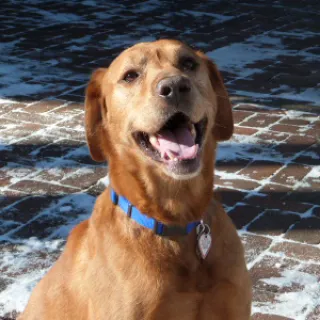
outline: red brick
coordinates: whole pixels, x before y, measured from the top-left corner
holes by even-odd
[[[58,114],[38,114],[26,112],[9,112],[6,116],[7,118],[19,121],[28,122],[35,124],[38,124],[51,125],[63,120],[63,116]]]
[[[288,186],[274,183],[266,183],[263,187],[263,188],[259,190],[262,193],[278,193],[281,197],[281,195],[283,196],[289,192],[293,191],[292,190],[292,186]]]
[[[305,119],[291,118],[284,118],[278,123],[287,125],[302,126],[309,125],[310,123],[310,121]]]
[[[18,104],[12,104],[6,105],[0,104],[0,116],[3,115],[5,115],[13,110],[15,110],[19,108],[21,108],[21,109],[25,107],[25,105],[24,104],[20,104],[16,103]]]
[[[43,182],[32,180],[22,180],[11,186],[11,189],[24,191],[25,192],[29,194],[45,194],[49,195],[66,194],[77,192],[79,189],[72,188],[60,185]]]
[[[60,124],[57,124],[56,126],[48,128],[46,131],[46,133],[58,138],[59,137],[61,137],[67,139],[78,140],[82,142],[86,142],[86,138],[84,128],[81,129],[83,130],[75,130],[71,128],[68,128],[60,127]]]
[[[260,185],[259,183],[254,181],[241,179],[224,179],[219,176],[216,176],[215,179],[215,184],[218,186],[227,187],[231,187],[235,189],[248,190],[253,190],[259,187]]]
[[[261,303],[266,304],[264,303],[273,304],[276,300],[276,293],[270,291],[253,288],[253,301],[256,303]]]
[[[241,121],[241,126],[252,127],[257,128],[255,127],[262,128],[267,127],[269,126],[280,119],[282,117],[278,115],[258,114],[249,119],[242,122]]]
[[[286,238],[290,239],[295,241],[308,243],[311,244],[320,244],[320,219],[315,217],[311,217],[309,218],[305,218],[295,224],[286,234]]]
[[[266,131],[259,133],[255,136],[260,139],[265,143],[267,142],[265,141],[276,143],[285,141],[290,135],[287,133],[281,132]]]
[[[41,171],[36,175],[33,177],[37,180],[41,180],[49,182],[51,181],[60,183],[61,180],[65,178],[65,176],[73,172],[75,172],[79,169],[78,168],[66,167],[62,167],[60,168],[53,168],[45,169]]]
[[[280,254],[284,254],[288,257],[290,257],[302,260],[313,261],[320,262],[320,248],[313,246],[305,244],[294,243],[290,242],[283,242],[277,244],[271,248],[271,252],[280,253]]]
[[[68,103],[66,106],[60,107],[52,111],[53,113],[57,113],[67,115],[72,115],[82,113],[84,112],[84,105],[80,103]]]
[[[275,109],[270,110],[269,108],[261,108],[256,105],[251,104],[247,104],[243,103],[244,104],[239,104],[235,109],[235,110],[239,110],[250,111],[263,114],[267,113],[268,114],[272,113],[273,114],[285,114],[285,110]]]
[[[257,129],[244,127],[236,126],[234,130],[234,133],[240,135],[252,135],[258,131]]]
[[[279,183],[287,185],[294,185],[298,182],[302,180],[311,170],[312,168],[308,166],[304,165],[296,164],[290,163],[292,164],[289,164],[278,172],[271,180],[273,182]]]
[[[298,134],[300,135],[295,134],[293,135],[291,135],[286,141],[287,144],[295,145],[308,146],[312,145],[312,144],[316,143],[317,140],[315,136],[308,136],[305,134]]]
[[[282,163],[280,163],[269,161],[257,160],[259,161],[254,161],[251,163],[245,168],[241,170],[238,174],[246,176],[252,179],[259,180],[261,180],[269,177],[275,172],[282,167]]]
[[[271,255],[266,255],[250,269],[250,273],[252,281],[253,287],[256,289],[269,291],[274,292],[288,292],[293,291],[289,286],[283,287],[279,287],[265,282],[262,280],[277,277],[282,277],[282,272],[287,270],[291,270],[300,264],[292,259],[269,256]]]
[[[20,123],[18,121],[9,119],[1,118],[0,119],[0,130],[4,130],[12,128],[15,125],[19,125]]]
[[[249,263],[255,260],[261,253],[269,248],[272,242],[269,238],[257,235],[247,234],[241,234],[241,239],[243,243],[245,250],[245,255],[247,262],[248,263]]]
[[[25,108],[25,111],[31,113],[44,113],[52,110],[66,103],[66,102],[67,101],[55,99],[57,100],[41,101],[37,102]]]
[[[36,169],[31,167],[5,167],[0,169],[0,186],[8,186],[12,183],[17,182],[15,181],[21,179],[30,174],[36,171]]]
[[[83,128],[84,126],[84,113],[83,113],[76,115],[69,119],[61,122],[59,124],[60,127],[73,128]]]
[[[296,126],[280,124],[276,124],[270,128],[270,130],[275,131],[285,132],[295,134],[299,134],[299,131],[300,127]]]
[[[72,174],[72,175],[62,180],[61,183],[65,185],[68,185],[83,189],[83,188],[87,188],[96,183],[96,182],[107,174],[107,169],[104,167],[93,167],[91,172],[82,172],[82,170],[77,171]]]
[[[43,126],[39,124],[33,123],[18,124],[14,123],[14,126],[11,127],[1,132],[1,134],[6,141],[11,141],[16,139],[20,139],[34,133],[36,133],[34,132],[43,128]]]
[[[248,117],[254,114],[253,112],[243,111],[239,111],[235,110],[233,113],[234,123],[237,124],[241,122]]]
[[[314,264],[310,263],[312,264],[303,264],[303,267],[300,268],[299,271],[304,272],[309,274],[314,275],[319,278],[320,281],[320,264]]]

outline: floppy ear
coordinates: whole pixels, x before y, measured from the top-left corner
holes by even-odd
[[[102,162],[106,160],[105,155],[103,151],[104,146],[103,143],[106,138],[106,131],[103,125],[102,118],[102,112],[106,112],[105,102],[102,96],[101,86],[103,77],[107,69],[99,68],[92,75],[89,83],[86,90],[85,105],[85,122],[86,136],[91,156],[95,161]]]
[[[205,55],[201,53],[202,58],[205,60],[209,73],[211,84],[217,96],[217,112],[214,126],[213,133],[217,141],[222,141],[230,139],[233,133],[234,125],[233,119],[232,108],[229,98],[229,96],[224,84],[223,79],[216,65],[209,59]]]

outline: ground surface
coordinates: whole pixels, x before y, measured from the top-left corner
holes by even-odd
[[[265,1],[211,1],[204,4],[180,2],[152,1],[140,2],[136,1],[108,2],[108,6],[98,5],[98,1],[2,1],[0,8],[1,49],[0,62],[0,231],[0,317],[6,315],[15,318],[15,310],[22,311],[33,287],[60,254],[67,235],[73,226],[89,216],[96,197],[108,182],[99,180],[107,174],[106,166],[97,164],[90,159],[85,141],[83,123],[83,92],[90,73],[96,67],[105,66],[124,48],[138,41],[166,37],[178,37],[201,49],[217,62],[223,73],[234,104],[236,131],[232,140],[219,146],[216,175],[216,188],[221,194],[225,207],[237,226],[246,249],[246,256],[252,276],[254,288],[253,319],[272,319],[315,320],[320,318],[320,200],[319,133],[320,129],[319,108],[319,38],[319,6],[316,1],[300,1],[293,5],[283,1],[274,1],[272,6]]]

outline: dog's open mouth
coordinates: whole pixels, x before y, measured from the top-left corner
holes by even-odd
[[[197,158],[200,153],[207,125],[207,118],[205,117],[200,121],[194,124],[187,116],[182,113],[177,113],[171,117],[159,131],[153,134],[148,134],[144,132],[135,132],[133,136],[136,142],[144,152],[155,160],[170,164],[175,163],[177,166],[179,163],[190,164]]]

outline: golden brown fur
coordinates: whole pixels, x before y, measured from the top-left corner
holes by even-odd
[[[194,231],[187,236],[160,237],[126,217],[122,210],[111,202],[108,189],[99,196],[91,218],[77,226],[70,234],[65,250],[57,262],[35,289],[20,320],[122,320],[132,319],[237,320],[248,320],[250,316],[251,296],[251,286],[245,263],[242,245],[235,229],[222,207],[212,196],[216,142],[229,139],[233,131],[232,109],[221,76],[215,65],[200,52],[196,52],[180,42],[171,40],[162,40],[156,42],[139,44],[125,51],[106,69],[99,69],[93,75],[86,92],[86,129],[88,143],[92,157],[98,161],[108,160],[110,180],[115,191],[129,199],[139,210],[166,224],[185,224],[202,218],[211,225],[212,247],[206,259],[202,261],[196,253],[196,236]],[[136,130],[155,132],[161,128],[171,111],[170,107],[154,93],[158,82],[162,79],[174,75],[182,75],[190,79],[192,86],[192,95],[186,104],[179,106],[195,122],[207,115],[208,123],[201,158],[202,166],[196,174],[180,178],[171,174],[160,164],[145,156],[132,139],[132,132]],[[191,55],[198,63],[197,71],[181,70],[177,61],[181,55]],[[136,82],[128,84],[122,81],[122,73],[133,67],[141,70],[141,76]]]

